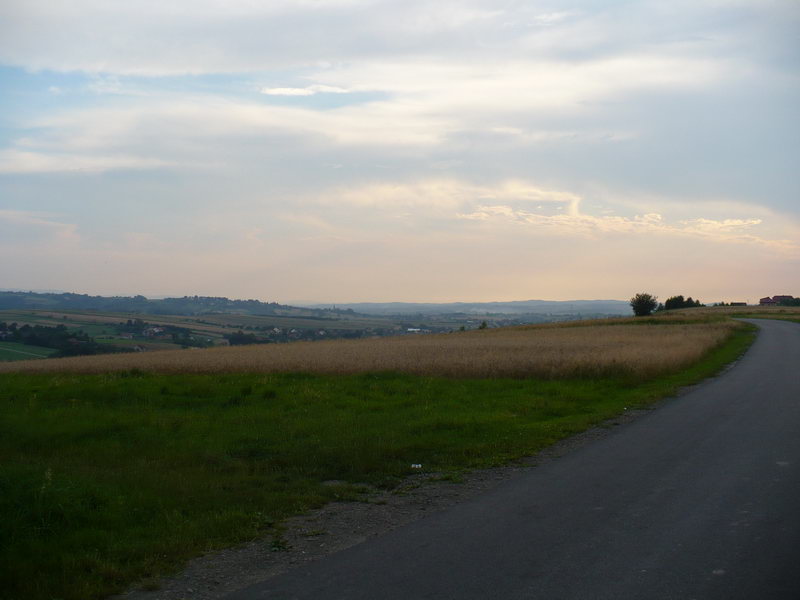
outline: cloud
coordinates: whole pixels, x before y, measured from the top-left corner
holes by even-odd
[[[455,179],[430,179],[412,183],[386,182],[353,187],[327,192],[321,197],[321,201],[328,204],[347,205],[358,207],[373,207],[385,209],[408,208],[424,208],[428,210],[458,210],[485,201],[509,201],[525,204],[552,203],[566,207],[569,213],[575,212],[580,201],[579,196],[567,192],[542,188],[521,180],[509,180],[493,185],[479,185]]]
[[[695,237],[717,242],[760,245],[767,248],[794,253],[800,252],[800,243],[787,239],[775,239],[749,233],[753,228],[762,224],[762,219],[724,219],[718,220],[702,218],[669,223],[660,213],[648,213],[631,217],[602,215],[598,216],[579,212],[575,203],[575,209],[569,213],[551,215],[513,208],[506,205],[480,205],[473,212],[459,214],[458,218],[474,221],[493,222],[508,222],[531,228],[537,232],[564,236],[595,237],[612,235],[649,234],[664,236]]]
[[[51,154],[40,152],[30,152],[11,149],[0,152],[0,173],[32,174],[37,173],[68,172],[101,172],[115,170],[146,169],[161,168],[173,165],[167,161],[145,157],[120,155],[114,156],[75,154]]]
[[[347,296],[368,280],[375,294],[454,297],[504,289],[507,298],[536,292],[534,275],[548,276],[549,294],[576,293],[591,280],[604,291],[636,275],[682,282],[688,265],[699,271],[732,273],[731,281],[754,280],[753,273],[796,273],[798,251],[796,153],[796,3],[753,0],[597,3],[580,0],[567,9],[556,4],[478,0],[316,0],[135,2],[12,0],[0,3],[0,59],[15,99],[7,108],[0,158],[0,206],[34,212],[0,219],[9,233],[24,232],[37,242],[13,246],[16,260],[0,261],[5,273],[45,246],[45,233],[71,230],[34,221],[75,222],[83,235],[80,265],[91,264],[82,282],[119,280],[127,289],[186,285],[215,280],[213,294],[257,294],[233,281],[264,282],[263,294],[278,280],[295,296]],[[65,255],[56,249],[38,263],[41,273],[68,274]],[[144,272],[135,282],[122,264]],[[416,287],[420,271],[429,269],[425,286]],[[33,277],[34,269],[19,267],[19,277]],[[614,278],[597,275],[607,268],[619,269]]]
[[[80,241],[80,237],[77,231],[77,225],[63,222],[56,220],[56,216],[50,213],[5,209],[0,209],[0,226],[10,227],[2,237],[9,242],[12,235],[27,237],[26,241],[43,235],[47,241],[59,245],[68,244],[72,245]],[[26,234],[25,230],[33,230],[33,233]]]
[[[748,210],[746,205],[730,208],[723,203],[695,204],[695,212],[705,209],[709,214],[722,213],[718,218],[702,217],[684,219],[666,216],[672,209],[668,201],[662,202],[659,212],[655,212],[653,199],[646,204],[650,211],[629,215],[615,214],[614,206],[592,200],[592,211],[583,210],[584,198],[570,191],[549,188],[519,178],[481,184],[453,178],[437,178],[408,182],[383,182],[323,191],[315,198],[303,199],[303,206],[326,210],[329,218],[343,226],[343,219],[354,224],[345,235],[358,236],[359,227],[387,231],[391,229],[388,224],[400,218],[421,230],[427,230],[432,222],[441,231],[458,231],[457,222],[470,223],[489,238],[511,236],[596,240],[615,240],[657,236],[661,238],[692,238],[709,242],[756,246],[780,253],[797,255],[800,251],[800,228],[784,219],[755,207],[751,209],[762,213],[763,218],[733,218],[724,216],[725,212]],[[623,207],[627,210],[636,210],[628,199]],[[328,221],[325,229],[332,229]]]
[[[310,96],[322,93],[345,94],[350,93],[349,90],[339,87],[316,84],[302,88],[283,87],[275,88],[262,88],[259,92],[266,95],[279,96]]]
[[[710,55],[726,55],[731,48],[747,52],[776,43],[761,27],[749,30],[738,21],[731,22],[735,35],[722,37],[715,28],[720,7],[716,4],[677,0],[665,9],[660,2],[625,3],[619,6],[576,5],[572,10],[542,10],[540,3],[511,2],[500,7],[490,0],[430,0],[306,1],[272,0],[268,2],[202,0],[164,3],[150,0],[128,3],[75,0],[66,4],[44,0],[11,0],[0,4],[0,21],[6,25],[0,43],[0,62],[36,70],[82,71],[123,75],[173,75],[236,72],[262,72],[270,69],[303,68],[322,62],[333,64],[353,63],[371,54],[378,64],[404,56],[429,59],[433,56],[497,62],[516,56],[573,60],[589,54],[618,55],[671,44],[671,52],[687,42],[681,37],[668,37],[675,31],[692,33],[691,39],[703,39]],[[756,17],[771,24],[790,23],[793,12],[789,3],[744,2],[727,7],[732,14]]]
[[[307,148],[323,148],[330,145],[378,147],[426,146],[438,143],[448,129],[446,118],[420,114],[415,107],[379,102],[357,107],[345,107],[323,111],[287,106],[268,105],[210,97],[187,97],[166,99],[143,99],[133,107],[67,110],[33,120],[24,125],[36,132],[19,138],[5,151],[4,172],[28,172],[85,168],[142,168],[195,165],[218,161],[220,145],[234,148],[244,140],[262,140],[265,147],[272,145],[271,136],[292,136]]]
[[[532,21],[535,25],[544,26],[550,26],[580,14],[578,11],[558,11],[556,12],[542,13],[533,16]]]
[[[401,61],[362,60],[340,68],[319,70],[313,74],[314,78],[328,85],[354,90],[383,92],[395,98],[398,103],[412,101],[430,113],[454,111],[459,115],[490,111],[494,115],[547,109],[562,112],[568,109],[585,111],[588,103],[615,98],[640,90],[671,90],[707,88],[722,79],[732,75],[732,67],[722,59],[689,57],[654,53],[632,52],[624,55],[580,61],[535,58],[506,58],[500,63],[492,59],[456,60],[409,59]]]

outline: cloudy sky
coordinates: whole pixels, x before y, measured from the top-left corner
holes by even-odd
[[[520,0],[124,0],[4,0],[0,13],[0,288],[53,289],[99,294],[218,295],[285,302],[418,301],[629,298],[633,293],[686,294],[706,300],[750,300],[778,293],[800,294],[800,4],[795,0],[550,1]]]

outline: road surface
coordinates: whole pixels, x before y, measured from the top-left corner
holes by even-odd
[[[800,600],[800,323],[757,320],[761,333],[749,352],[733,368],[606,437],[523,474],[467,502],[228,596],[228,600],[290,599],[404,600],[415,599],[694,599]]]

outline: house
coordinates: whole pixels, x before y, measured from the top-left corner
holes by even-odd
[[[162,327],[153,326],[148,328],[144,329],[142,333],[145,337],[149,337],[153,338],[163,333],[166,330]]]
[[[783,301],[788,300],[792,300],[795,298],[790,295],[775,295],[777,296],[761,298],[758,305],[765,306],[774,306],[778,305]]]

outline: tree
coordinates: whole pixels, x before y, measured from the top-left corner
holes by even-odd
[[[649,316],[658,305],[657,297],[647,293],[638,293],[630,299],[630,305],[632,308],[635,316]]]

